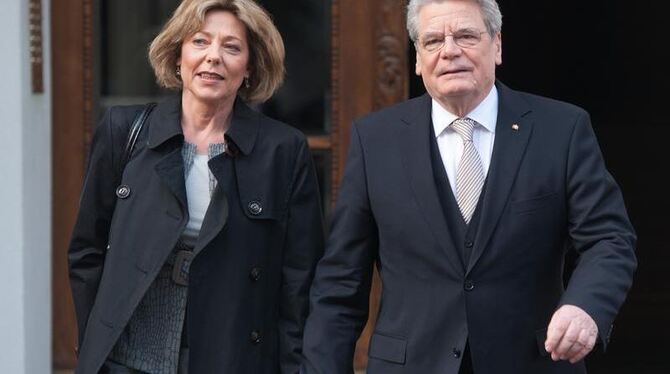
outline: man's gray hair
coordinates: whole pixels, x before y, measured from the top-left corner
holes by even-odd
[[[487,31],[492,38],[501,31],[502,23],[502,15],[496,0],[473,0],[479,5]],[[410,0],[407,9],[407,27],[410,38],[414,43],[418,38],[418,18],[421,7],[430,3],[440,3],[450,0]]]

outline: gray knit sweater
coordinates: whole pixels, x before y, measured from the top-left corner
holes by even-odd
[[[182,238],[175,248],[143,297],[110,354],[108,358],[129,368],[152,374],[178,374],[182,333],[186,311],[188,288],[174,283],[171,276],[177,250],[193,250],[186,243],[192,243],[194,238]],[[195,145],[185,142],[181,152],[184,161],[185,179],[191,169],[196,149]],[[210,159],[225,151],[225,144],[210,144],[208,153]],[[216,183],[214,176],[210,172],[210,194],[215,189]]]

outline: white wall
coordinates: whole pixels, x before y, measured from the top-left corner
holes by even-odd
[[[0,58],[2,65],[0,94],[0,296],[0,373],[38,374],[51,372],[51,95],[49,19],[49,0],[42,0],[45,94],[32,94],[31,87],[29,45],[28,6],[26,0],[3,0],[0,9]]]

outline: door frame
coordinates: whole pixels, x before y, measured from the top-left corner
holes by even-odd
[[[76,324],[68,279],[67,254],[69,239],[76,217],[81,186],[83,181],[86,156],[94,123],[94,12],[95,0],[59,0],[52,3],[51,12],[53,111],[52,159],[53,163],[53,204],[52,211],[53,247],[52,304],[53,320],[53,369],[72,369],[76,364]],[[312,149],[329,152],[331,159],[330,189],[333,203],[342,177],[349,141],[351,121],[359,116],[406,99],[408,94],[407,63],[407,34],[404,27],[405,3],[394,0],[331,0],[331,103],[330,134],[323,136],[311,136],[307,138]],[[369,322],[358,342],[355,357],[355,368],[360,369],[366,367],[368,344],[379,304],[380,288],[379,276],[375,275],[371,294]]]

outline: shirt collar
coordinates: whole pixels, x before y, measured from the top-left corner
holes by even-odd
[[[498,110],[498,93],[494,84],[489,93],[482,102],[469,113],[465,116],[477,122],[488,131],[494,133],[496,126]],[[459,117],[448,111],[434,99],[432,99],[432,118],[434,131],[436,137],[440,136],[451,123]]]

